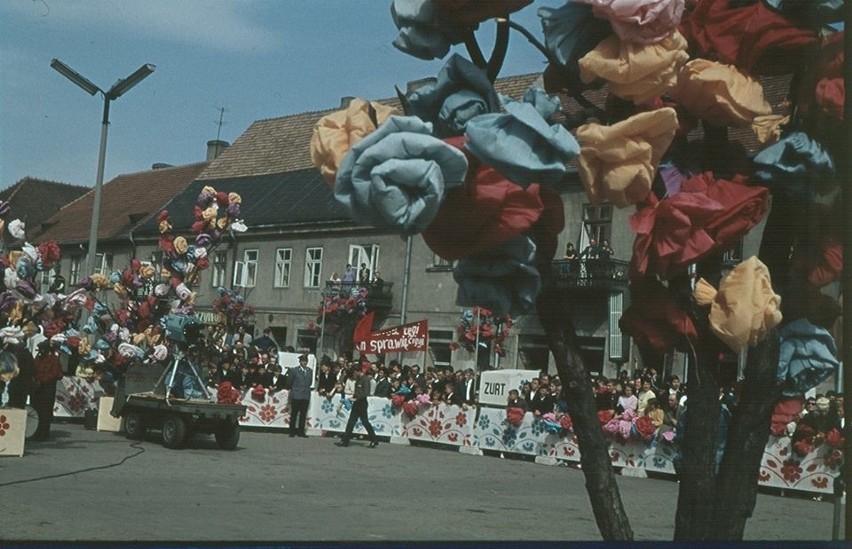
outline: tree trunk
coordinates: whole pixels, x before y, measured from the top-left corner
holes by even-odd
[[[711,525],[707,513],[715,497],[716,453],[718,424],[720,411],[719,388],[715,374],[720,348],[719,341],[705,326],[699,328],[694,357],[688,373],[685,434],[681,443],[682,460],[679,472],[680,482],[674,537],[675,541],[690,540],[707,540],[710,536]]]
[[[573,325],[567,318],[566,309],[547,270],[542,269],[543,287],[537,303],[539,318],[547,336],[549,347],[555,360],[581,452],[581,465],[586,481],[586,487],[598,528],[604,540],[628,541],[633,539],[633,533],[623,506],[609,454],[609,447],[599,423],[593,391],[588,374],[580,354]]]
[[[751,517],[756,503],[759,467],[769,436],[769,427],[772,411],[780,393],[775,380],[779,349],[778,331],[774,329],[769,332],[764,340],[749,351],[741,397],[731,423],[725,453],[721,465],[712,515],[711,540],[742,540],[747,519]]]

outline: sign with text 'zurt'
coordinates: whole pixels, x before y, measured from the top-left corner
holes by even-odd
[[[533,377],[534,371],[510,369],[492,370],[480,373],[479,396],[479,404],[486,405],[505,407],[507,402],[509,389],[516,389],[520,391],[521,386]]]

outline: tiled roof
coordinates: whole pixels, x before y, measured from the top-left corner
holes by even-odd
[[[7,219],[22,219],[26,224],[28,237],[32,238],[38,233],[42,222],[54,214],[67,204],[80,197],[90,190],[86,187],[28,177],[25,177],[0,193],[0,200],[10,202],[11,207]]]
[[[330,109],[256,121],[202,173],[201,178],[209,180],[274,174],[313,167],[309,155],[309,145],[314,125],[320,118],[339,109]],[[540,75],[535,73],[498,79],[495,85],[497,91],[509,96],[519,98]],[[393,106],[401,110],[399,100],[394,98],[377,100],[383,104]]]
[[[129,232],[157,214],[166,202],[189,186],[209,163],[202,162],[183,166],[158,169],[118,176],[104,185],[102,191],[98,239],[126,238]],[[39,242],[52,239],[64,244],[88,241],[94,198],[94,188],[79,199],[67,205],[45,222],[45,229],[35,240]]]
[[[275,174],[312,167],[309,156],[309,145],[314,125],[322,117],[339,109],[337,108],[256,121],[201,174],[202,179],[212,180]],[[776,113],[782,111],[787,98],[789,75],[761,78],[767,99]],[[494,85],[499,93],[518,98],[542,76],[537,73],[499,78]],[[748,151],[754,153],[760,146],[750,128],[732,128],[729,132],[729,138],[742,143]],[[607,91],[603,89],[587,91],[584,95],[588,101],[600,107],[604,107]],[[582,109],[574,99],[563,96],[564,112],[575,113]],[[400,108],[399,99],[379,99],[384,104]],[[690,140],[700,139],[703,135],[700,129],[690,134]]]
[[[206,184],[220,191],[239,193],[242,199],[240,216],[252,230],[273,226],[277,228],[307,224],[333,224],[337,226],[354,226],[345,210],[334,198],[333,193],[314,167],[277,174],[214,180],[197,180],[167,203],[163,208],[169,211],[171,223],[176,233],[185,235],[194,220],[194,208],[198,195]],[[157,234],[156,218],[152,218],[137,230],[136,235],[140,237],[151,237]]]

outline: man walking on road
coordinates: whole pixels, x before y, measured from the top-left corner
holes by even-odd
[[[344,434],[339,442],[336,443],[337,446],[348,447],[357,420],[360,419],[366,429],[371,441],[369,447],[374,448],[378,446],[378,440],[368,417],[368,397],[370,393],[371,381],[371,376],[360,369],[355,369],[356,382],[353,397],[352,395],[353,404]]]

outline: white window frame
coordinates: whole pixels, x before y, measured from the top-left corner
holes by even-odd
[[[97,273],[105,276],[109,276],[112,270],[113,254],[101,252],[95,254],[94,270],[92,274]]]
[[[323,251],[323,247],[307,247],[305,256],[304,285],[305,288],[319,288],[322,283],[322,273]]]
[[[370,279],[375,275],[378,265],[380,245],[376,244],[368,244],[366,245],[350,245],[349,250],[348,263],[352,265],[357,274],[359,272],[361,264],[365,263],[370,271]]]
[[[587,204],[583,204],[583,229],[580,244],[578,249],[582,251],[588,246],[591,238],[595,238],[598,245],[604,240],[608,240],[612,245],[612,240],[611,236],[614,206],[609,203],[604,203],[599,205]]]
[[[626,362],[629,358],[629,348],[625,348],[628,342],[628,338],[622,334],[619,323],[623,313],[623,292],[611,292],[609,298],[609,324],[608,329],[609,335],[608,339],[609,357],[610,362]]]
[[[452,351],[449,347],[453,341],[454,330],[430,329],[428,332],[428,337],[427,346],[433,366],[444,367],[452,365]],[[442,356],[446,356],[448,360],[441,360]]]
[[[243,261],[237,261],[235,264],[233,283],[233,287],[252,288],[256,286],[257,278],[257,271],[259,256],[259,249],[249,249],[244,251],[243,257]]]
[[[273,287],[280,288],[289,288],[292,271],[292,263],[293,249],[288,247],[284,248],[277,248],[276,253],[275,268],[274,272]]]
[[[211,272],[211,286],[215,288],[226,286],[227,256],[227,251],[215,251],[212,259]]]
[[[72,256],[70,259],[70,263],[69,284],[73,285],[78,283],[80,279],[80,272],[82,265],[83,260],[82,256]]]

